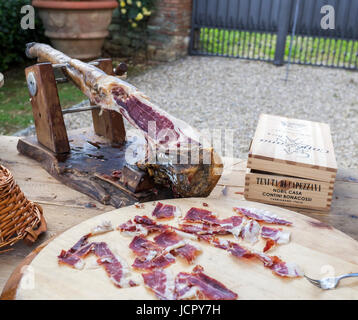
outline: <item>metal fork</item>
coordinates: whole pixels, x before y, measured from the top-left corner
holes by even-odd
[[[349,273],[351,274],[347,274],[336,277],[330,277],[324,278],[320,280],[311,279],[305,275],[305,278],[311,283],[317,287],[323,289],[323,290],[327,290],[336,288],[341,279],[345,278],[354,277],[358,277],[358,273]]]

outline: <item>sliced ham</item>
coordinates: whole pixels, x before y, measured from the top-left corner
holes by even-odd
[[[162,252],[162,248],[159,246],[154,242],[147,239],[143,236],[135,236],[128,247],[138,256],[147,256],[149,251],[153,251],[157,253],[158,254]]]
[[[157,223],[153,220],[146,216],[135,216],[134,221],[136,223],[141,225],[148,230],[149,233],[154,232],[161,231],[159,232],[164,231],[170,227],[168,225],[160,224]]]
[[[128,220],[128,221],[124,223],[117,227],[117,228],[122,234],[127,235],[132,237],[141,235],[146,236],[148,233],[148,229],[144,227],[140,224],[138,224],[132,221],[133,220]]]
[[[248,242],[252,244],[256,243],[258,241],[261,227],[260,226],[255,220],[253,220],[249,219],[251,220],[246,220],[243,227],[241,229],[240,235],[244,241]]]
[[[276,274],[282,277],[289,277],[291,278],[300,277],[304,276],[304,273],[298,265],[294,263],[290,262],[285,262],[278,257],[276,256],[270,256],[266,254],[262,253],[256,253],[255,251],[255,256],[261,261],[264,263],[264,266],[270,269]]]
[[[227,234],[231,233],[237,237],[238,237],[241,231],[243,220],[241,217],[235,216],[223,219],[218,219],[216,215],[212,212],[207,210],[193,207],[187,213],[184,218],[184,221],[193,223],[197,223],[202,224],[201,228],[209,231],[205,234]],[[211,226],[206,228],[205,225]]]
[[[97,258],[96,263],[104,268],[111,281],[119,288],[139,285],[136,282],[128,278],[129,274],[126,264],[118,255],[114,255],[105,242],[96,242],[88,243],[88,238],[92,235],[89,234],[82,237],[72,248],[67,251],[62,250],[58,258],[59,264],[65,264],[77,269],[83,269],[84,265],[83,259],[90,254],[94,254]]]
[[[254,220],[271,224],[286,225],[292,225],[292,222],[279,218],[278,216],[269,211],[261,209],[253,208],[246,209],[244,208],[234,207],[234,211],[241,215]]]
[[[63,249],[58,257],[58,263],[61,264],[67,265],[73,268],[78,269],[83,269],[84,265],[85,265],[83,259],[84,258],[91,252],[93,245],[88,243],[88,239],[91,235],[92,234],[88,234],[86,235],[81,237],[80,239],[73,247],[66,251],[64,250]]]
[[[256,258],[262,262],[266,268],[270,269],[277,275],[284,277],[299,277],[303,276],[303,272],[301,270],[297,265],[293,263],[289,263],[285,262],[276,256],[270,256],[264,253],[252,251],[234,242],[227,240],[219,239],[213,236],[208,242],[216,247],[228,251],[232,255],[237,258],[241,259],[242,258],[249,259]]]
[[[156,252],[151,251],[150,253],[149,251],[147,256],[143,256],[137,257],[132,265],[133,268],[141,270],[150,270],[161,269],[165,268],[174,263],[175,263],[175,258],[172,254],[168,253],[163,253],[155,255],[152,255]]]
[[[185,221],[212,224],[217,224],[217,218],[215,214],[208,210],[199,208],[192,207],[186,214],[184,218]]]
[[[254,257],[253,253],[251,251],[236,243],[230,242],[230,245],[228,251],[234,256],[238,258],[246,258],[248,259]]]
[[[220,234],[222,235],[229,234],[229,231],[219,226],[210,225],[202,223],[191,224],[185,223],[181,223],[183,224],[180,224],[178,229],[183,232],[189,233],[197,235],[207,235]]]
[[[110,279],[116,286],[120,288],[137,286],[138,284],[134,281],[127,278],[128,274],[129,274],[126,267],[124,263],[120,257],[114,255],[105,242],[100,242],[98,243],[94,243],[93,249],[94,253],[97,257],[97,263],[102,266],[103,266],[106,272]]]
[[[234,292],[230,290],[223,284],[215,279],[210,277],[203,272],[203,268],[200,266],[196,266],[192,273],[180,272],[177,276],[175,280],[175,288],[178,300],[189,299],[198,299],[221,300],[234,300],[238,298],[238,295]]]
[[[183,238],[176,232],[167,230],[154,238],[154,241],[166,251],[171,253],[175,256],[179,256],[185,259],[189,264],[193,263],[196,258],[201,252],[200,247],[193,243]]]
[[[216,237],[212,237],[208,242],[216,247],[227,251],[237,258],[250,258],[254,257],[253,253],[248,249],[232,241],[223,239],[220,239]]]
[[[180,209],[173,205],[165,204],[158,202],[155,208],[152,213],[152,215],[158,219],[171,219],[175,217],[176,216],[180,216]]]
[[[169,272],[161,270],[156,270],[152,272],[142,274],[143,279],[146,286],[149,290],[153,291],[158,298],[162,300],[175,300],[198,299],[223,300],[230,300],[237,299],[238,295],[229,289],[222,283],[204,274],[202,266],[196,266],[191,273],[184,272],[180,272],[174,279]]]
[[[175,258],[169,253],[164,253],[162,248],[154,242],[147,239],[143,236],[137,236],[133,238],[133,239],[129,246],[129,247],[137,256],[132,266],[133,268],[137,269],[146,270],[161,269],[167,267],[171,264],[175,262]]]
[[[175,300],[176,298],[175,293],[175,289],[174,280],[170,273],[166,271],[162,270],[156,270],[151,272],[142,274],[145,286],[155,293],[158,298],[162,300]]]
[[[275,243],[280,244],[285,244],[289,242],[290,240],[290,232],[286,231],[284,231],[281,229],[277,229],[264,226],[261,229],[261,237],[265,238],[266,239],[270,239],[274,241]]]
[[[269,250],[273,247],[275,246],[275,241],[271,240],[273,239],[268,239],[266,242],[264,249],[263,247],[263,252],[267,252]]]

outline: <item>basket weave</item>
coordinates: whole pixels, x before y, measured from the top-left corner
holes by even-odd
[[[27,199],[16,183],[10,171],[0,164],[0,249],[6,246],[12,245],[19,240],[24,239],[31,243],[35,241],[40,233],[46,231],[46,223],[43,216],[41,206],[32,202]]]

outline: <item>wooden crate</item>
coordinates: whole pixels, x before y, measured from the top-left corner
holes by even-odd
[[[253,139],[250,148],[245,179],[245,199],[286,206],[308,208],[326,211],[330,210],[337,167],[329,125],[322,123],[288,118],[277,116],[262,114],[259,119],[258,125]]]

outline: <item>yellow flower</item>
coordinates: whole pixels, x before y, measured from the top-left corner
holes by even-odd
[[[122,14],[126,14],[127,10],[124,8],[122,8],[121,11]]]
[[[120,2],[120,6],[123,7],[127,6],[126,5],[125,1],[121,0]]]
[[[146,7],[142,7],[144,8],[142,10],[144,15],[147,16],[151,15],[151,11],[148,11]]]
[[[127,4],[131,5],[132,4],[132,0],[127,0]]]
[[[139,21],[143,19],[143,15],[140,13],[138,13],[135,19],[137,21]]]
[[[137,23],[134,22],[130,25],[134,28],[138,27],[137,26]]]
[[[137,1],[136,4],[138,8],[139,6],[139,9],[142,5],[141,1]]]

